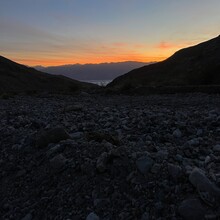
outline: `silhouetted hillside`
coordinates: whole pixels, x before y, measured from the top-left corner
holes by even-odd
[[[188,48],[182,49],[169,58],[164,61],[153,64],[136,69],[133,70],[128,73],[117,78],[111,83],[110,82],[109,87],[120,88],[127,87],[154,86],[182,86],[215,85],[220,85],[220,36],[218,37],[203,43]]]
[[[36,66],[35,68],[41,71],[57,75],[62,75],[78,80],[111,80],[135,68],[138,68],[152,63],[135,62],[129,61],[127,62],[111,63],[91,64],[87,64],[83,65],[79,64],[70,65],[56,66],[48,67]]]
[[[0,57],[0,92],[10,92],[14,91],[18,92],[27,91],[55,91],[53,92],[60,91],[74,91],[80,89],[92,87],[94,86],[92,84],[82,83],[68,78],[63,76],[56,76],[41,72],[36,70],[14,62],[1,56]]]

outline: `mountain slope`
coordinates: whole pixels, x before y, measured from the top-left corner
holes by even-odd
[[[43,67],[39,66],[35,67],[37,69],[44,72],[57,75],[57,74],[62,75],[78,80],[112,80],[117,77],[135,68],[138,68],[152,63],[135,62],[133,61],[129,61],[127,62],[110,63],[92,64],[85,64],[83,65],[79,64],[67,65],[59,66]]]
[[[4,57],[0,56],[0,92],[10,92],[14,91],[18,92],[34,90],[39,91],[73,91],[77,89],[80,89],[92,87],[94,86],[92,84],[82,83],[68,78],[63,76],[56,76],[41,72],[36,70],[14,62]]]
[[[119,77],[114,80],[109,85],[109,87],[120,88],[126,85],[129,85],[133,87],[146,86],[179,86],[202,85],[220,85],[220,35],[218,37],[192,47],[186,48],[179,51],[169,58],[167,60],[139,68],[131,71],[126,74]]]

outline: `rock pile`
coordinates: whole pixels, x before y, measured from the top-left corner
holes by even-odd
[[[190,94],[188,95],[171,95],[140,97],[116,96],[60,96],[56,95],[31,97],[27,96],[20,96],[6,100],[0,100],[0,199],[0,213],[1,219],[20,220],[57,219],[71,220],[84,219],[88,220],[135,219],[141,220],[156,219],[169,219],[173,220],[186,219],[220,219],[220,101],[219,96],[215,95]]]

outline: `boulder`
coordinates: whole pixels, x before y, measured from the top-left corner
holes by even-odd
[[[207,193],[214,198],[217,198],[215,199],[220,200],[220,189],[209,180],[206,176],[200,169],[196,168],[194,168],[194,169],[191,173],[189,177],[189,180],[192,184],[198,191],[199,192],[205,192]]]
[[[201,220],[205,219],[205,216],[207,212],[206,208],[204,207],[198,199],[194,199],[188,199],[183,201],[180,205],[178,209],[178,211],[181,217],[186,220]]]

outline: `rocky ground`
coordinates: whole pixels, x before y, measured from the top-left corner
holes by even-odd
[[[190,95],[171,95],[140,97],[88,95],[84,93],[76,96],[53,95],[29,96],[19,96],[6,100],[0,99],[0,189],[0,219],[31,220],[52,219],[77,220],[81,219],[92,220],[139,219],[137,220],[160,219],[220,219],[220,96],[198,94]]]

